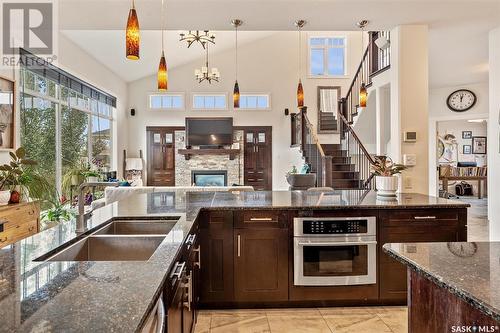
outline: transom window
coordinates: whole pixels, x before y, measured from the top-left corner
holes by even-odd
[[[270,107],[270,95],[268,94],[241,94],[240,97],[240,109],[269,109]]]
[[[347,75],[346,70],[346,37],[309,37],[309,76],[343,76]]]
[[[153,94],[149,95],[149,107],[152,109],[171,109],[182,110],[185,108],[184,103],[184,94],[178,93],[168,93],[166,94]]]
[[[227,98],[226,94],[193,94],[193,109],[227,109]]]

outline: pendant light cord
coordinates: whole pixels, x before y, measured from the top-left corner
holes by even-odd
[[[135,0],[132,0],[132,9],[135,9]]]
[[[298,53],[298,57],[299,65],[298,63],[299,71],[298,75],[299,77],[299,81],[301,78],[301,28],[299,25],[298,30],[298,46],[299,48]]]
[[[235,29],[236,36],[235,41],[235,55],[236,73],[236,80],[237,82],[238,74],[238,27],[236,24]]]
[[[161,39],[162,51],[162,55],[164,52],[164,20],[165,22],[164,15],[164,0],[161,0],[161,21],[162,19],[161,26]]]

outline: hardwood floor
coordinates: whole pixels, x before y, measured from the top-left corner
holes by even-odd
[[[277,333],[324,333],[343,333],[352,332],[379,333],[383,332],[394,333],[407,333],[407,307],[339,307],[337,308],[285,309],[216,310],[212,311],[201,311],[199,315],[195,333],[227,333],[231,332],[250,333],[264,332]]]

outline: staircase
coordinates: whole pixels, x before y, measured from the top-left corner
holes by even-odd
[[[359,139],[351,125],[358,113],[359,92],[362,82],[369,86],[372,78],[390,67],[390,49],[381,50],[376,46],[375,41],[378,37],[383,36],[390,39],[389,32],[370,32],[370,41],[348,91],[345,98],[339,99],[338,115],[338,128],[341,140],[341,144],[321,144],[316,136],[312,125],[307,116],[307,107],[300,108],[300,112],[291,115],[292,127],[292,147],[300,146],[304,161],[310,166],[311,172],[317,173],[317,187],[331,187],[335,189],[369,189],[374,188],[374,179],[371,170],[374,160]],[[331,128],[336,128],[336,120],[332,114],[330,119],[327,113],[320,113],[322,128],[326,124],[330,124]]]
[[[328,131],[332,131],[332,132],[337,130],[337,120],[335,117],[333,112],[320,112],[320,121],[321,131],[325,132]]]

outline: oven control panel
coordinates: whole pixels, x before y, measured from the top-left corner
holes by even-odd
[[[317,234],[367,234],[367,220],[325,220],[305,219],[302,223],[303,230],[302,231],[304,235]]]

